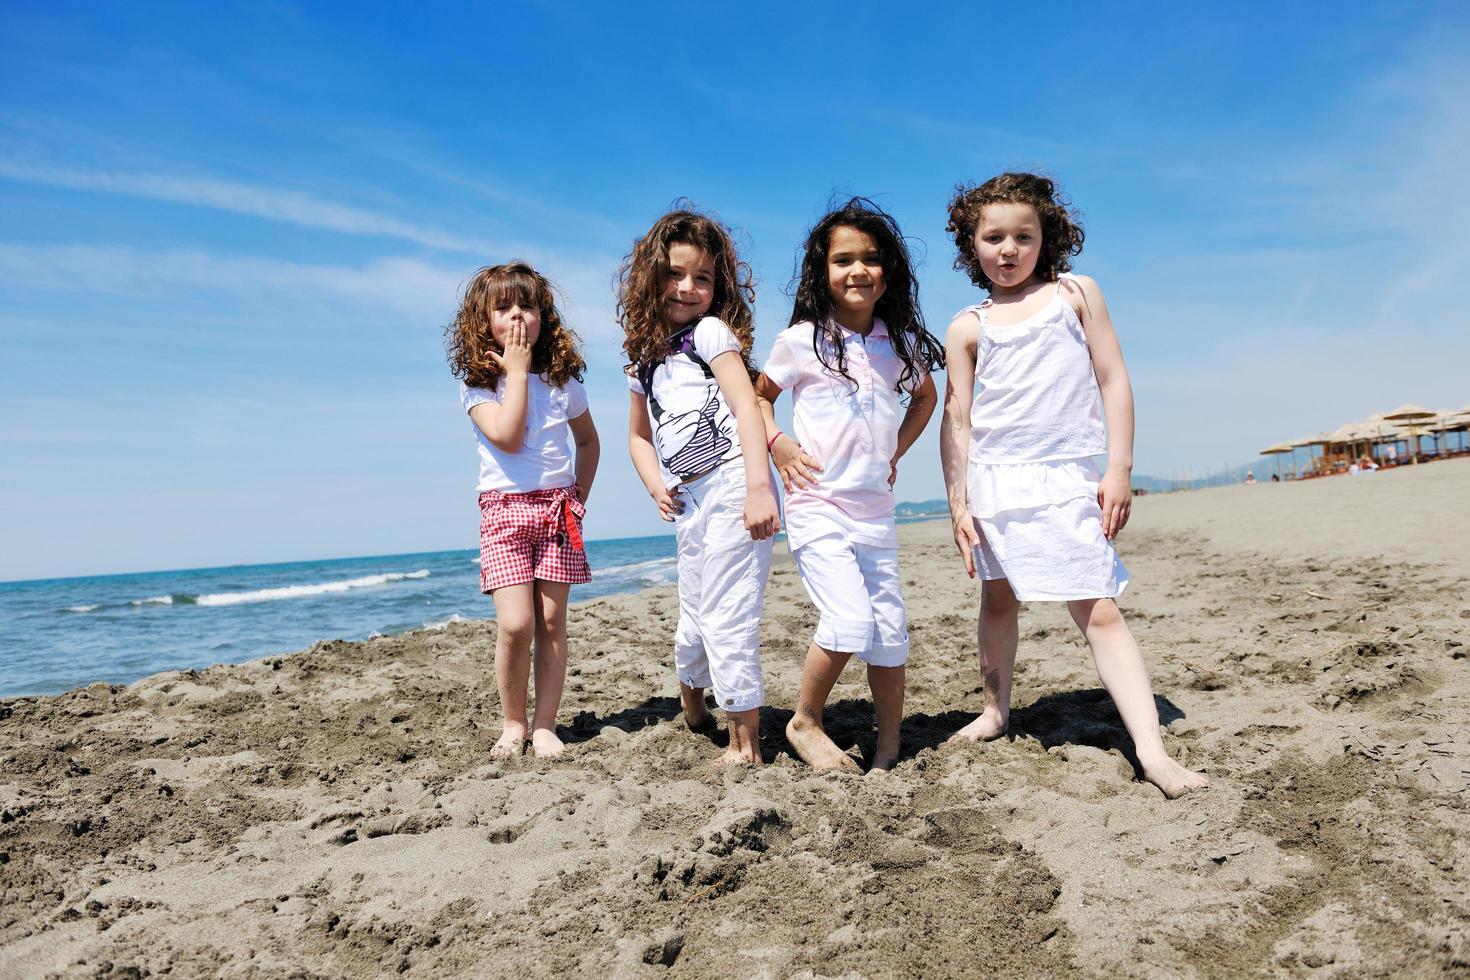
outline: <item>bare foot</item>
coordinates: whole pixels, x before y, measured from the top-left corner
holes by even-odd
[[[1151,763],[1141,763],[1145,779],[1160,789],[1168,799],[1175,799],[1193,791],[1205,788],[1209,785],[1208,779],[1202,774],[1189,770],[1171,758],[1165,756],[1161,760]]]
[[[876,749],[869,768],[869,772],[880,771],[888,771],[892,769],[899,759],[899,749],[895,747],[891,751],[880,748]]]
[[[492,748],[490,754],[491,758],[506,758],[521,755],[524,751],[526,739],[526,725],[510,722],[506,722],[500,737]]]
[[[719,757],[718,766],[725,767],[739,765],[749,765],[758,767],[763,765],[763,761],[758,753],[752,754],[731,748]]]
[[[820,726],[806,720],[798,712],[786,726],[787,739],[802,760],[817,769],[850,769],[855,771],[859,769],[855,761],[838,747],[826,734]]]
[[[970,741],[991,741],[1004,736],[1008,730],[1008,716],[1004,715],[997,709],[988,707],[978,717],[951,736],[947,741],[951,742]]]
[[[691,732],[702,734],[709,733],[717,728],[717,721],[708,709],[701,707],[699,714],[692,716],[686,711],[684,716],[686,725]]]
[[[680,683],[680,696],[686,725],[690,731],[698,733],[708,733],[716,728],[717,722],[704,702],[704,689],[688,687]]]
[[[539,728],[533,732],[531,741],[535,756],[539,758],[546,758],[560,756],[565,750],[566,746],[556,734],[553,729]]]

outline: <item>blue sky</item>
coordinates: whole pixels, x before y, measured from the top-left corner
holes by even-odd
[[[468,547],[475,544],[474,446],[443,357],[441,334],[461,283],[479,265],[526,256],[559,283],[589,356],[588,388],[606,452],[588,522],[594,538],[664,531],[625,458],[626,412],[610,278],[634,237],[677,197],[688,196],[738,229],[759,278],[757,353],[785,322],[795,247],[834,191],[875,196],[919,243],[923,307],[936,333],[978,294],[953,267],[944,209],[955,183],[1022,166],[1059,176],[1086,217],[1087,247],[1076,266],[1102,283],[1123,342],[1139,405],[1136,472],[1157,475],[1247,461],[1263,446],[1415,401],[1440,409],[1470,404],[1464,317],[1449,287],[1470,275],[1463,165],[1470,156],[1470,16],[1461,4],[1052,5],[1020,22],[996,5],[916,6],[895,21],[892,4],[712,5],[580,5],[555,1],[521,5],[4,3],[0,44],[0,579]],[[901,499],[942,496],[933,426],[900,468]]]

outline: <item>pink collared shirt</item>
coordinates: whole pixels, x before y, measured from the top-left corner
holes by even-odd
[[[888,482],[904,413],[897,386],[904,364],[892,348],[886,324],[877,319],[866,337],[839,326],[850,381],[824,367],[814,349],[815,326],[809,322],[797,323],[778,334],[762,373],[773,383],[792,392],[795,439],[822,466],[817,487],[792,491],[786,498],[787,528],[793,548],[811,539],[805,528],[825,523],[806,520],[834,510],[872,531],[870,544],[886,543],[893,535],[894,496]],[[921,372],[909,382],[911,393],[921,387],[927,375]]]

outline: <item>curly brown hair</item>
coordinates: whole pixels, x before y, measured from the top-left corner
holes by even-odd
[[[470,387],[496,389],[502,370],[489,354],[502,352],[491,331],[491,313],[504,302],[511,301],[526,307],[535,306],[540,312],[540,332],[532,350],[531,370],[554,386],[561,386],[571,379],[581,380],[585,367],[576,334],[564,324],[555,304],[554,288],[550,282],[527,262],[515,260],[508,263],[480,268],[464,287],[460,305],[455,317],[445,328],[446,349],[453,374]]]
[[[1038,174],[1019,172],[1005,172],[977,186],[959,184],[949,206],[949,218],[946,230],[953,236],[958,252],[953,267],[965,272],[978,287],[989,290],[993,284],[981,267],[975,243],[975,234],[985,206],[998,203],[1017,203],[1031,206],[1038,213],[1042,228],[1041,251],[1036,270],[1046,281],[1055,282],[1061,273],[1071,271],[1070,257],[1081,253],[1085,236],[1079,216],[1054,180]]]
[[[715,270],[713,297],[707,314],[721,319],[739,340],[741,358],[753,380],[757,373],[750,359],[754,336],[754,319],[750,308],[756,297],[750,266],[739,258],[730,232],[715,219],[697,212],[691,203],[680,201],[637,240],[618,271],[617,319],[625,334],[623,349],[628,359],[628,368],[635,372],[662,360],[669,353],[668,340],[672,328],[663,315],[670,247],[683,243],[704,250]]]

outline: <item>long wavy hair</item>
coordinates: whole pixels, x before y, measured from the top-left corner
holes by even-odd
[[[570,379],[581,381],[585,366],[576,334],[564,324],[556,306],[553,285],[527,262],[518,260],[477,270],[465,286],[457,313],[445,329],[446,350],[453,375],[472,387],[495,389],[503,371],[490,355],[503,353],[491,330],[491,312],[509,300],[525,307],[534,306],[540,313],[540,332],[532,350],[531,370],[554,386],[562,386]]]
[[[1057,281],[1061,273],[1071,271],[1070,257],[1080,254],[1085,238],[1079,215],[1054,180],[1042,175],[1023,172],[1007,172],[991,178],[978,186],[959,184],[949,206],[949,218],[946,229],[953,237],[958,251],[953,267],[966,273],[975,285],[988,291],[992,288],[992,282],[982,269],[975,242],[975,236],[985,206],[998,203],[1017,203],[1031,206],[1040,218],[1042,241],[1036,270],[1048,283]]]
[[[832,234],[839,227],[848,226],[869,235],[876,242],[884,275],[885,291],[876,304],[875,315],[886,323],[892,347],[904,364],[896,388],[904,394],[915,380],[945,365],[943,345],[926,329],[918,299],[918,285],[907,243],[893,217],[868,198],[854,197],[825,214],[809,231],[801,250],[793,283],[794,302],[789,324],[814,323],[813,351],[825,369],[853,384],[857,383],[848,372],[842,336],[834,317],[834,305],[829,285],[828,263]]]
[[[714,218],[698,213],[688,201],[678,201],[675,208],[658,219],[648,231],[636,241],[617,273],[618,290],[617,319],[624,332],[623,350],[628,360],[628,369],[636,373],[648,365],[662,361],[669,352],[668,339],[673,329],[663,313],[670,265],[669,252],[674,245],[687,244],[703,250],[714,267],[715,278],[712,302],[706,315],[718,317],[731,329],[740,344],[740,355],[751,378],[757,375],[750,358],[754,339],[754,319],[750,308],[756,296],[750,266],[739,258],[730,232]]]

